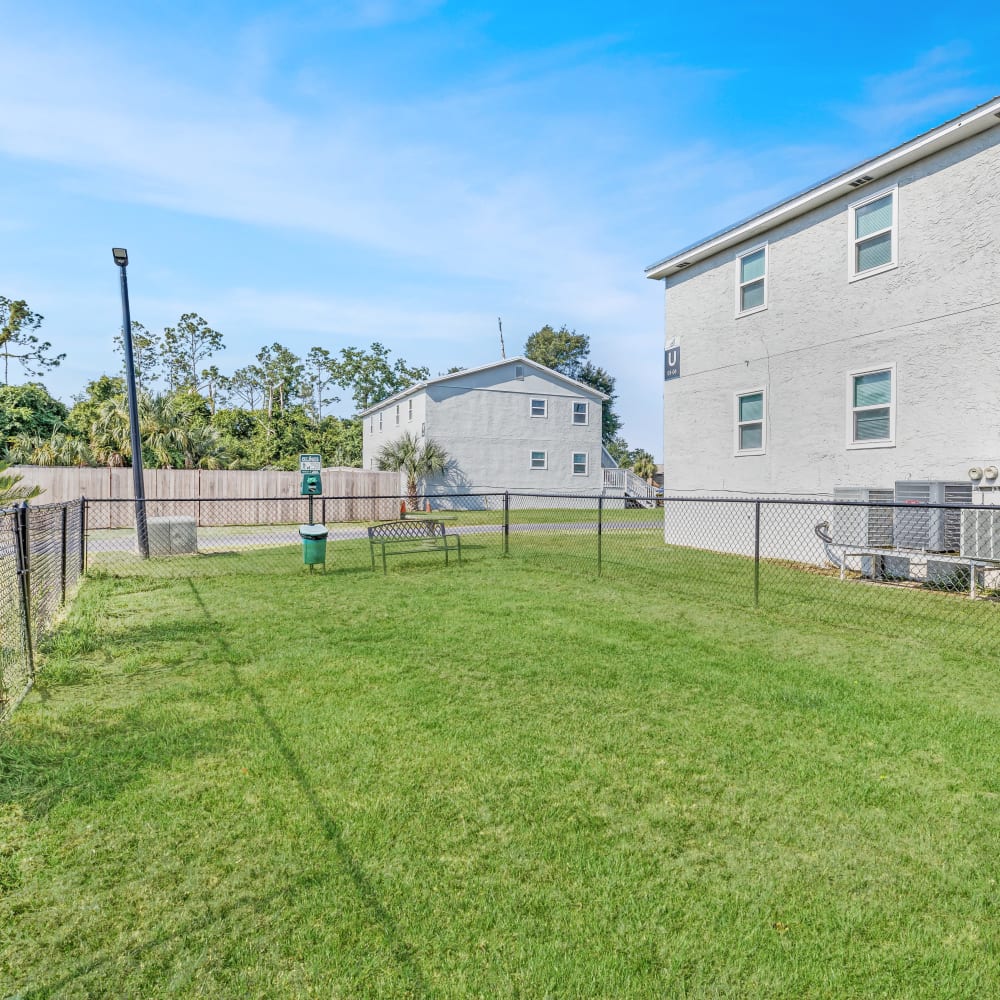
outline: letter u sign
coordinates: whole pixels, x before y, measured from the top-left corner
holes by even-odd
[[[676,346],[670,348],[665,351],[664,377],[665,381],[680,377],[680,347]]]

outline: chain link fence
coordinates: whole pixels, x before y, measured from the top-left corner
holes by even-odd
[[[0,691],[0,723],[4,720],[23,698],[34,682],[37,650],[54,628],[59,611],[84,573],[86,554],[86,503],[81,500],[53,505],[21,505],[0,511]]]
[[[0,606],[3,614],[0,719],[8,714],[32,684],[35,652],[82,572],[113,575],[152,574],[180,576],[205,574],[323,572],[345,576],[383,570],[369,539],[369,526],[404,520],[418,542],[387,562],[388,572],[405,572],[433,564],[419,525],[433,519],[460,537],[463,562],[506,559],[543,572],[567,572],[637,583],[637,599],[649,600],[650,584],[676,606],[708,604],[837,628],[904,636],[954,636],[956,647],[983,649],[989,656],[1000,617],[1000,507],[920,503],[669,497],[662,499],[504,492],[422,498],[420,510],[408,512],[401,496],[147,500],[145,506],[151,559],[141,560],[136,541],[134,500],[94,500],[0,511]],[[327,534],[320,547],[300,536],[300,525],[323,524]]]
[[[389,520],[437,520],[462,539],[463,560],[509,558],[539,567],[653,583],[674,600],[705,602],[883,634],[918,635],[956,628],[985,641],[1000,615],[1000,508],[987,506],[843,501],[668,497],[662,499],[507,492],[440,496],[420,500],[422,510],[407,512],[401,496],[175,501],[147,501],[152,555],[205,556],[199,573],[239,566],[239,554],[256,552],[255,571],[282,574],[305,566],[298,526],[317,522],[328,530],[323,564],[308,567],[341,573],[370,572],[374,564],[367,528]],[[115,573],[138,571],[133,501],[89,501],[88,557],[93,568]],[[155,560],[157,573],[185,573],[185,559]],[[416,553],[389,563],[395,569],[427,560]]]

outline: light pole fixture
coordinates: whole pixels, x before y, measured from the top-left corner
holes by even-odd
[[[122,306],[122,323],[126,372],[126,384],[128,401],[137,538],[140,557],[144,559],[149,559],[148,531],[146,517],[142,457],[130,316],[126,269],[128,264],[127,249],[114,247],[112,251],[115,263],[120,269]]]

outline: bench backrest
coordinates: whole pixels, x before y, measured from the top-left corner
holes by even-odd
[[[444,522],[432,520],[409,521],[404,520],[379,523],[368,528],[368,535],[371,540],[395,540],[416,539],[439,535],[443,536],[445,532]]]

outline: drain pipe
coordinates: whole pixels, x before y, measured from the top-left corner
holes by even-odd
[[[842,553],[838,554],[835,547],[836,544],[829,532],[829,521],[823,521],[816,524],[814,528],[814,532],[817,537],[823,544],[824,550],[829,561],[842,570],[846,568],[844,558]]]

